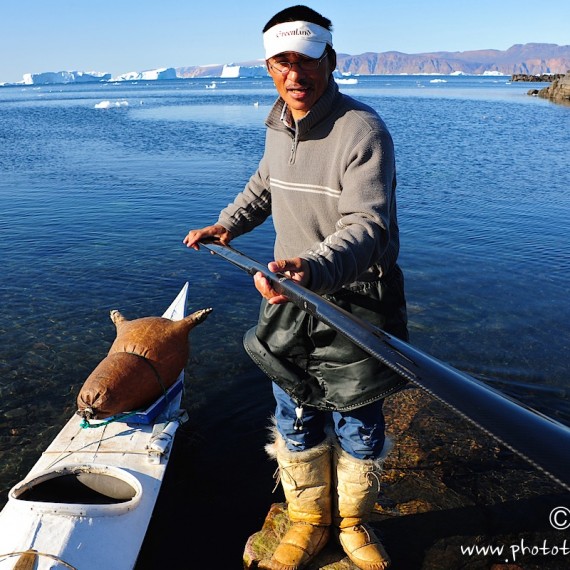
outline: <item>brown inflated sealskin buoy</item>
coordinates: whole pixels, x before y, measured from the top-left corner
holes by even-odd
[[[165,392],[176,380],[186,365],[189,355],[189,332],[198,324],[204,321],[213,309],[207,308],[195,312],[183,319],[175,321],[162,317],[145,317],[129,321],[117,310],[111,311],[111,319],[116,327],[117,335],[107,355],[93,371],[84,383],[77,398],[78,413],[85,419],[104,419],[117,414],[129,412],[147,407]]]

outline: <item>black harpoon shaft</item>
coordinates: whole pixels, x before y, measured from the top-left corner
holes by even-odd
[[[275,291],[286,296],[297,306],[345,336],[366,352],[406,379],[416,384],[464,418],[492,437],[570,491],[570,429],[562,424],[523,405],[467,374],[458,370],[355,316],[281,274],[272,273],[266,267],[231,247],[212,243],[200,243],[203,247],[220,256],[251,275],[260,272],[270,281]]]

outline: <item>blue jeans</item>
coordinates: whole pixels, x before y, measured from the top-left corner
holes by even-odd
[[[333,411],[325,411],[312,408],[304,408],[300,420],[296,413],[296,403],[277,384],[272,383],[276,406],[275,416],[277,429],[290,451],[302,451],[316,446],[325,439],[327,426],[332,425],[340,446],[346,452],[358,459],[376,459],[381,455],[385,442],[385,422],[382,408],[383,399],[347,412]]]

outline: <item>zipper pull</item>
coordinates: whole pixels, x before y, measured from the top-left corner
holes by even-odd
[[[296,418],[294,425],[294,430],[299,431],[303,429],[303,406],[299,406],[295,408]]]

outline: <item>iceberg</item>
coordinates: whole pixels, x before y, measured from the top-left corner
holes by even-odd
[[[249,78],[254,77],[262,77],[267,75],[267,70],[265,65],[248,66],[232,64],[225,64],[222,69],[220,76],[220,78],[234,78],[245,77]]]
[[[111,78],[111,73],[74,71],[60,71],[56,72],[45,72],[33,74],[33,73],[24,74],[23,79],[23,83],[27,85],[39,85],[58,84],[107,81]]]
[[[156,69],[139,72],[130,72],[117,76],[110,81],[125,81],[148,80],[162,80],[177,79],[176,69],[172,68],[160,68]]]
[[[358,79],[354,77],[346,78],[338,77],[334,77],[334,79],[337,84],[348,85],[353,85],[358,83]]]
[[[97,109],[107,109],[121,107],[125,107],[129,105],[128,101],[117,101],[113,102],[108,100],[105,100],[95,104],[94,108]]]
[[[341,73],[338,68],[333,71],[333,78],[337,84],[345,84],[349,85],[358,83],[358,79],[350,73],[345,72]]]
[[[226,65],[228,64],[224,65],[220,76],[222,78],[236,78],[240,76],[240,70],[241,66],[232,64]]]

